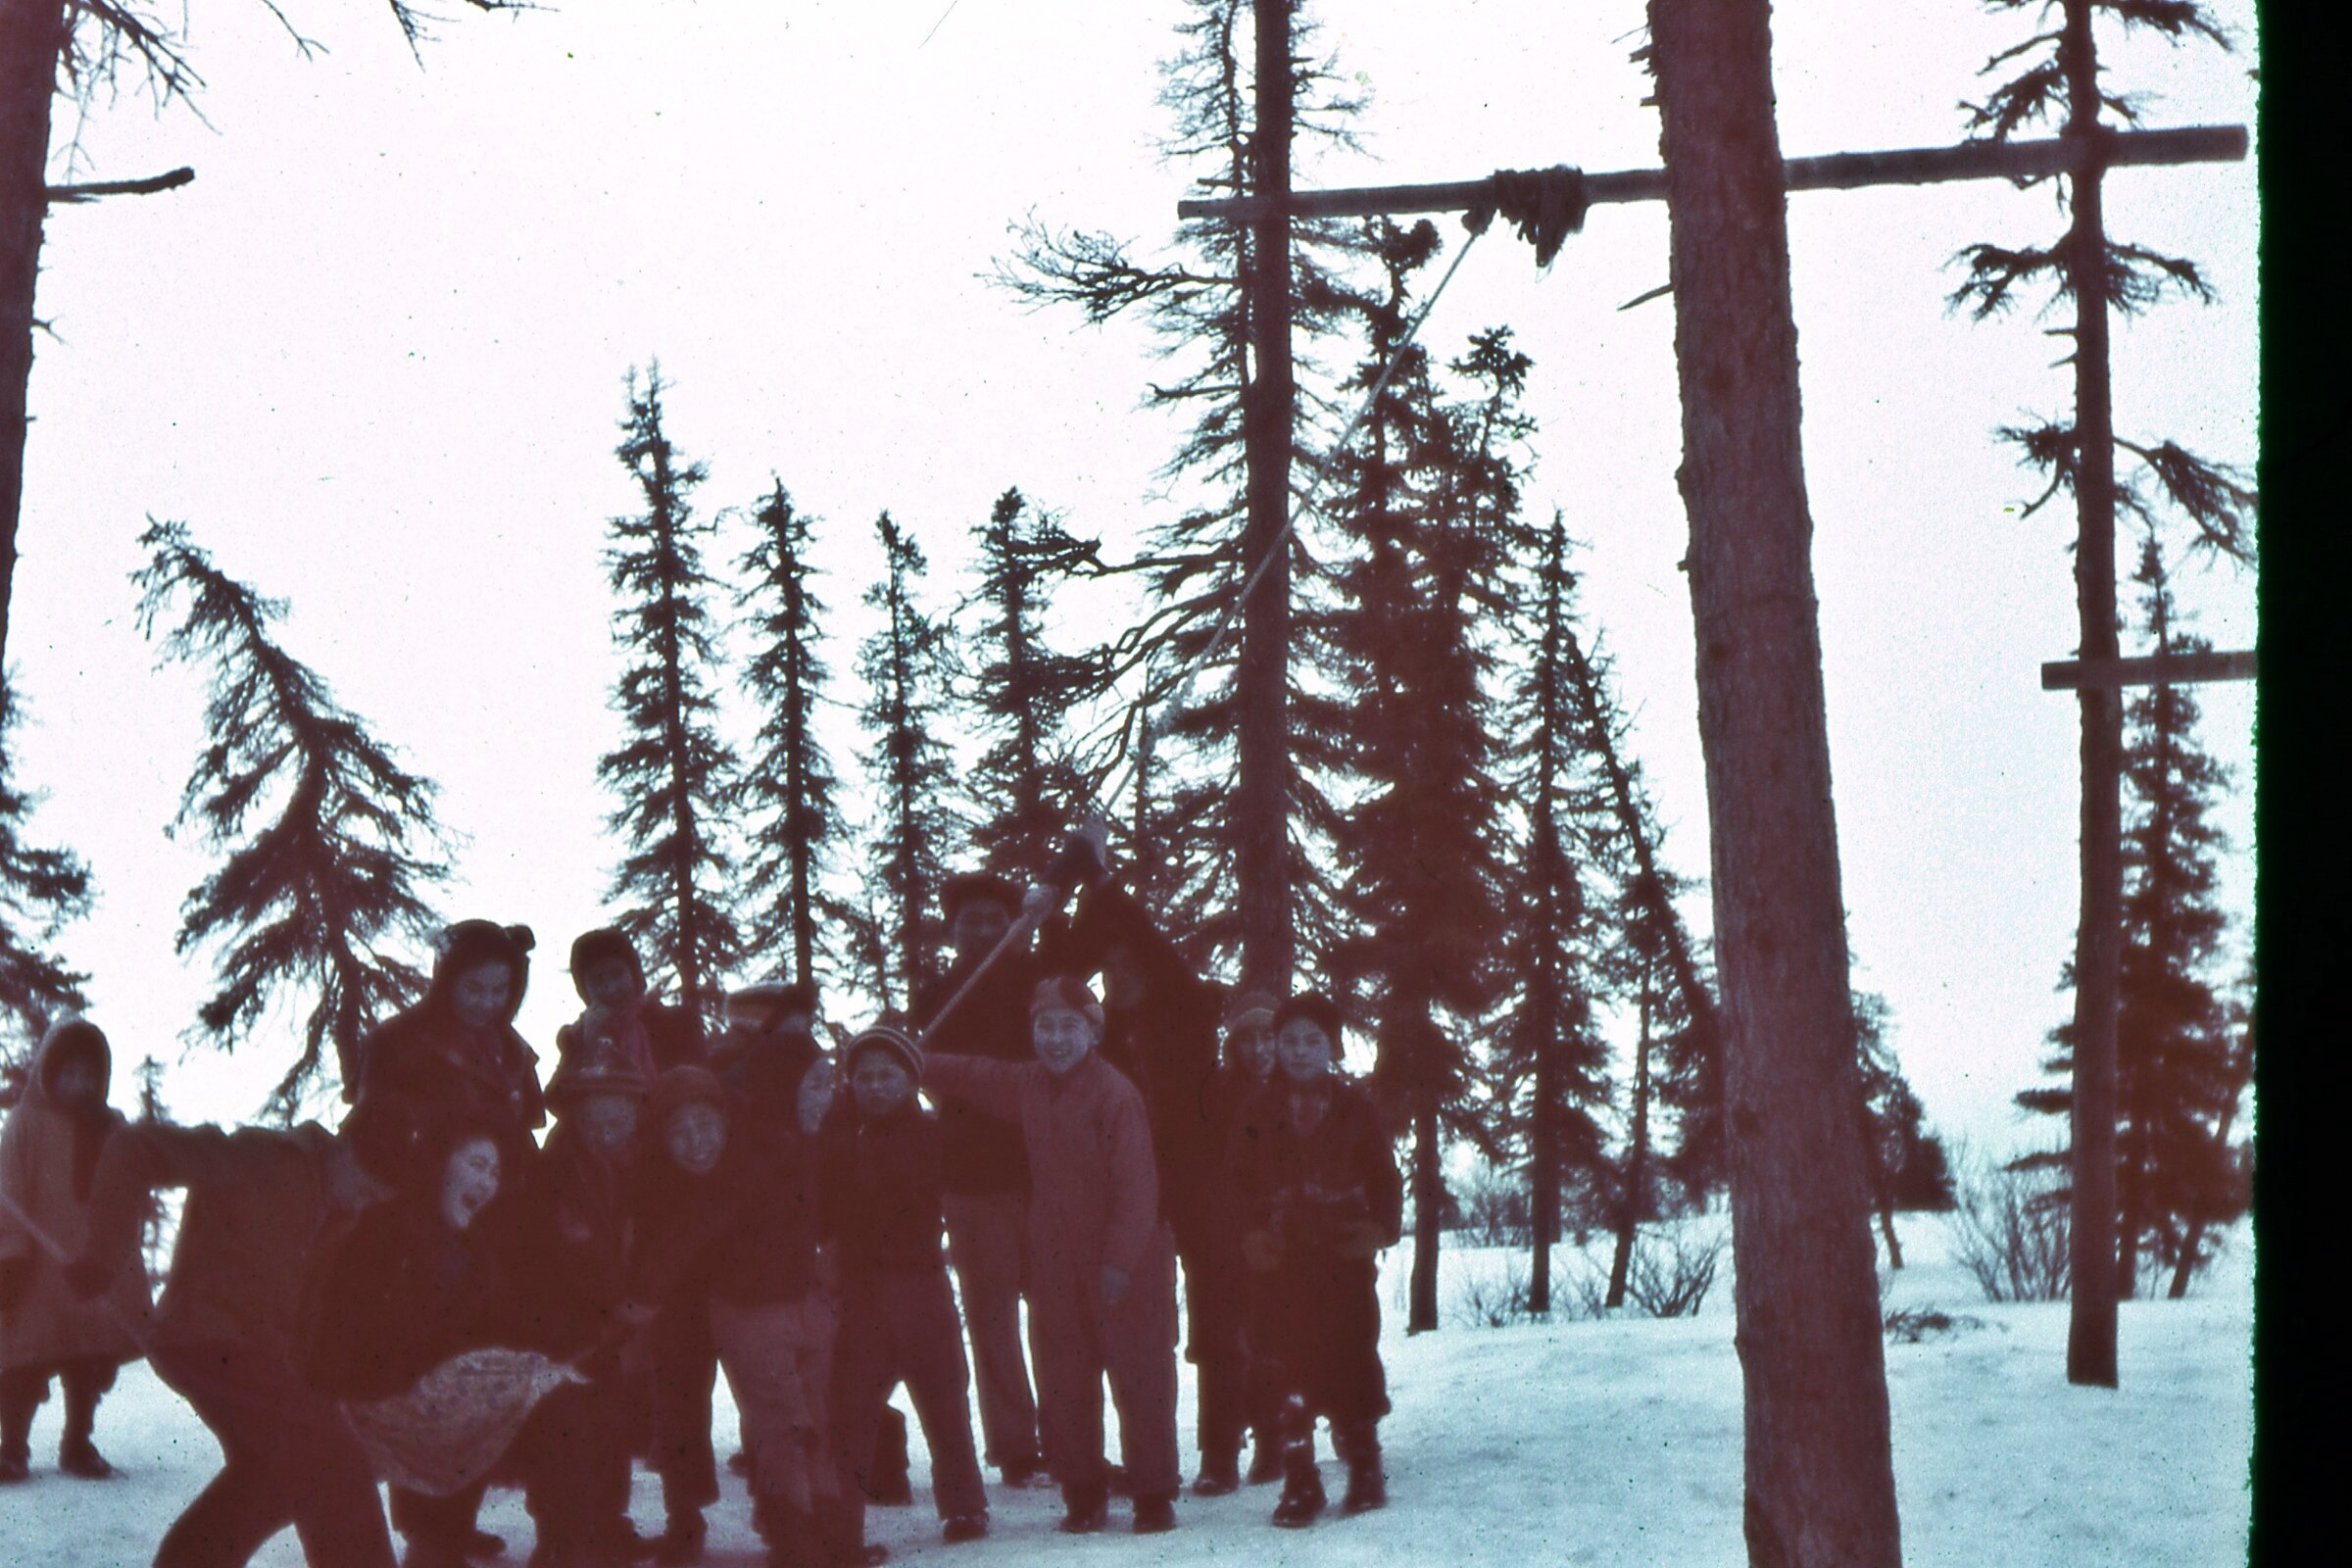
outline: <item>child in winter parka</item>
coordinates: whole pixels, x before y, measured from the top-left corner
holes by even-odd
[[[1273,1014],[1279,1070],[1243,1111],[1231,1153],[1240,1195],[1243,1252],[1256,1278],[1247,1338],[1260,1375],[1280,1398],[1277,1420],[1285,1443],[1285,1489],[1273,1522],[1292,1528],[1310,1524],[1326,1503],[1311,1446],[1314,1421],[1326,1416],[1349,1477],[1343,1510],[1353,1513],[1384,1505],[1387,1496],[1376,1424],[1390,1408],[1378,1347],[1377,1252],[1399,1239],[1402,1188],[1389,1133],[1367,1094],[1333,1073],[1342,1036],[1342,1014],[1328,999],[1312,993],[1288,999]]]
[[[912,1040],[898,1029],[876,1025],[853,1039],[844,1050],[845,1073],[856,1115],[827,1133],[823,1149],[825,1219],[841,1261],[840,1331],[835,1349],[833,1398],[835,1451],[851,1507],[859,1511],[876,1493],[876,1447],[890,1390],[903,1380],[908,1388],[929,1447],[936,1508],[949,1544],[977,1539],[988,1531],[987,1502],[970,1422],[968,1368],[942,1244],[942,1135],[937,1119],[916,1101],[923,1057]]]
[[[863,1560],[863,1543],[848,1537],[845,1504],[831,1451],[825,1407],[833,1324],[816,1273],[816,1173],[813,1136],[796,1125],[738,1126],[719,1079],[702,1067],[678,1067],[657,1080],[648,1118],[651,1141],[638,1217],[641,1247],[631,1295],[641,1315],[668,1300],[707,1293],[712,1336],[738,1404],[751,1456],[755,1521],[775,1568]],[[699,1517],[672,1516],[670,1536],[699,1538]]]
[[[644,1547],[628,1518],[635,1392],[624,1372],[624,1354],[642,1335],[620,1315],[635,1237],[632,1202],[639,1156],[637,1132],[651,1084],[621,1061],[586,1056],[567,1061],[549,1086],[557,1122],[544,1150],[529,1205],[521,1262],[536,1349],[573,1363],[586,1381],[554,1390],[541,1401],[516,1439],[511,1460],[524,1478],[525,1503],[535,1526],[535,1558],[558,1565],[636,1560]]]
[[[95,1409],[122,1364],[140,1356],[129,1326],[144,1321],[148,1299],[137,1214],[122,1215],[105,1235],[91,1231],[90,1200],[100,1154],[124,1120],[107,1104],[112,1053],[101,1029],[74,1016],[52,1025],[41,1044],[22,1102],[10,1111],[0,1142],[0,1482],[24,1481],[28,1472],[30,1425],[54,1376],[64,1388],[65,1416],[58,1465],[68,1475],[96,1480],[116,1473],[91,1443]],[[101,1257],[114,1272],[105,1302],[77,1300],[68,1287],[53,1249]]]
[[[272,1537],[291,1524],[309,1563],[346,1568],[393,1568],[394,1556],[375,1475],[338,1405],[306,1383],[300,1366],[307,1283],[366,1207],[387,1195],[365,1171],[350,1143],[315,1123],[282,1128],[191,1126],[143,1121],[121,1128],[108,1142],[91,1197],[93,1235],[111,1235],[137,1224],[157,1189],[179,1188],[185,1195],[170,1273],[149,1330],[147,1358],[161,1381],[186,1400],[220,1445],[223,1466],[165,1533],[153,1559],[158,1568],[240,1568]],[[76,1294],[105,1295],[120,1276],[93,1250],[67,1270]]]
[[[326,1259],[315,1285],[305,1370],[312,1386],[329,1398],[366,1404],[406,1394],[443,1363],[466,1351],[496,1347],[527,1348],[535,1333],[510,1246],[513,1231],[495,1232],[485,1216],[512,1181],[498,1124],[458,1114],[434,1116],[421,1127],[404,1183],[392,1198],[366,1210]],[[408,1568],[456,1568],[470,1555],[481,1555],[474,1521],[487,1482],[486,1472],[453,1494],[438,1494],[392,1486],[391,1523],[409,1542]]]
[[[1102,1384],[1106,1373],[1120,1416],[1122,1449],[1135,1498],[1135,1529],[1142,1533],[1172,1529],[1178,1485],[1175,1258],[1171,1233],[1162,1219],[1149,1119],[1139,1091],[1095,1052],[1104,1024],[1102,1005],[1080,981],[1055,977],[1038,985],[1031,1007],[1034,1061],[1017,1064],[971,1056],[934,1056],[925,1063],[927,1086],[1020,1125],[1032,1179],[1028,1210],[1032,1349],[1038,1368],[1047,1454],[1064,1494],[1066,1532],[1098,1531],[1105,1523]]]
[[[425,999],[372,1030],[360,1044],[351,1121],[368,1156],[386,1165],[371,1174],[398,1186],[410,1182],[417,1173],[399,1167],[431,1130],[458,1116],[487,1127],[500,1145],[509,1205],[520,1195],[537,1147],[531,1133],[547,1120],[535,1054],[513,1025],[527,986],[533,937],[529,927],[467,918],[445,929]]]

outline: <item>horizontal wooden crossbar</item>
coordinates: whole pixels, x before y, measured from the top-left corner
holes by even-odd
[[[150,194],[173,190],[190,182],[196,177],[192,168],[182,167],[163,174],[144,178],[101,182],[47,186],[44,191],[47,202],[54,205],[79,204],[107,196]]]
[[[2098,689],[2253,679],[2257,674],[2257,656],[2253,650],[2150,656],[2092,662],[2069,661],[2044,662],[2041,667],[2041,686],[2044,691]]]
[[[1791,191],[1853,188],[1988,178],[2030,179],[2075,171],[2093,161],[2112,167],[2235,162],[2244,160],[2250,144],[2246,127],[2235,124],[2103,132],[2086,147],[2082,138],[2071,136],[2025,141],[1976,141],[1941,147],[1833,154],[1786,161],[1786,187]],[[1288,204],[1297,218],[1362,217],[1464,210],[1492,201],[1491,178],[1442,183],[1349,188],[1295,193]],[[1591,204],[1662,200],[1667,192],[1663,168],[1585,173],[1585,195]],[[1182,199],[1178,217],[1251,221],[1269,214],[1263,198]]]

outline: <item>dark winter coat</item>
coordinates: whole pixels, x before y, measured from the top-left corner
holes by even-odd
[[[816,1283],[817,1187],[813,1139],[776,1127],[758,1137],[731,1121],[726,1148],[716,1168],[702,1177],[683,1172],[661,1149],[659,1127],[654,1128],[635,1210],[639,1246],[631,1269],[631,1296],[650,1304],[707,1297],[740,1306],[768,1305],[800,1298]]]
[[[513,1270],[514,1261],[495,1243],[482,1218],[465,1232],[453,1229],[439,1211],[439,1194],[405,1196],[367,1209],[329,1255],[313,1294],[317,1302],[305,1363],[310,1384],[331,1398],[369,1401],[403,1394],[438,1365],[465,1351],[496,1346],[527,1348],[532,1337],[527,1308]]]
[[[1159,1178],[1161,1209],[1182,1251],[1191,1254],[1201,1245],[1216,1214],[1225,1207],[1223,1154],[1211,1100],[1218,1059],[1221,1002],[1217,989],[1197,977],[1138,902],[1126,891],[1105,883],[1082,894],[1071,925],[1070,952],[1087,967],[1098,966],[1109,947],[1122,946],[1133,956],[1145,981],[1142,999],[1130,1007],[1107,1006],[1100,1054],[1138,1087],[1149,1110]]]
[[[537,1148],[531,1134],[548,1120],[534,1054],[512,1025],[526,987],[527,956],[483,937],[476,944],[455,943],[439,958],[425,999],[380,1025],[362,1042],[360,1076],[348,1128],[372,1172],[399,1186],[419,1175],[409,1167],[411,1156],[430,1139],[436,1125],[462,1120],[493,1130],[511,1180],[526,1170]],[[516,974],[505,1018],[489,1029],[470,1029],[457,1017],[450,999],[459,975],[491,957],[504,957]],[[484,922],[467,921],[465,928],[498,931]]]
[[[854,1280],[886,1272],[945,1271],[943,1199],[944,1137],[939,1120],[911,1099],[898,1112],[883,1118],[855,1118],[823,1139],[825,1223],[827,1234],[835,1239],[845,1277]]]
[[[740,1029],[727,1032],[710,1054],[709,1067],[727,1092],[730,1124],[758,1138],[798,1137],[800,1089],[808,1071],[821,1054],[813,1036],[806,1031],[776,1033]]]
[[[926,1057],[969,1056],[1009,1063],[1033,1062],[1028,1004],[1043,970],[1032,953],[1017,950],[1004,953],[980,979],[973,992],[922,1039]],[[942,1105],[944,1190],[959,1196],[1018,1193],[1027,1190],[1030,1172],[1020,1129],[1013,1121],[961,1102],[950,1102]],[[959,964],[941,980],[923,990],[916,999],[915,1018],[926,1029],[960,988],[970,968]]]
[[[290,1365],[298,1359],[306,1284],[357,1217],[331,1202],[326,1174],[333,1137],[315,1123],[287,1130],[140,1123],[125,1127],[108,1144],[92,1197],[93,1229],[137,1225],[153,1191],[177,1187],[185,1192],[169,1277],[153,1318],[152,1343],[160,1347],[229,1343],[258,1346]]]
[[[51,1028],[36,1055],[23,1100],[10,1111],[0,1137],[0,1191],[68,1255],[86,1254],[109,1265],[115,1274],[106,1304],[74,1298],[47,1248],[8,1211],[0,1208],[0,1280],[12,1301],[0,1304],[0,1368],[45,1366],[75,1358],[134,1359],[138,1352],[124,1321],[139,1323],[149,1306],[140,1239],[142,1212],[94,1213],[92,1200],[100,1157],[124,1126],[123,1117],[104,1103],[104,1091],[95,1105],[76,1114],[55,1101],[52,1082],[69,1054],[82,1054],[100,1065],[104,1081],[111,1081],[111,1054],[102,1032],[75,1018]]]
[[[632,1157],[603,1157],[577,1131],[560,1122],[544,1148],[519,1227],[522,1244],[518,1273],[533,1325],[532,1347],[559,1357],[569,1357],[621,1333],[614,1310],[626,1298],[635,1228],[636,1168]]]
[[[1231,1155],[1244,1229],[1270,1232],[1296,1252],[1367,1252],[1363,1242],[1377,1232],[1380,1247],[1394,1245],[1401,1231],[1402,1182],[1386,1123],[1368,1095],[1359,1086],[1336,1076],[1325,1081],[1328,1107],[1310,1132],[1299,1127],[1294,1108],[1295,1086],[1279,1072],[1251,1097],[1241,1112]]]
[[[1328,1106],[1310,1132],[1298,1125],[1292,1084],[1279,1073],[1244,1106],[1231,1150],[1245,1248],[1254,1278],[1250,1303],[1249,1344],[1273,1387],[1304,1396],[1310,1412],[1345,1422],[1374,1419],[1388,1411],[1384,1371],[1378,1357],[1379,1320],[1376,1252],[1396,1241],[1401,1231],[1402,1184],[1387,1126],[1366,1093],[1343,1079],[1327,1080]]]

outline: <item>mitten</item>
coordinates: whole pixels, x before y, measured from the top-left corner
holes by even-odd
[[[1371,1258],[1390,1244],[1390,1239],[1384,1227],[1368,1218],[1346,1222],[1339,1227],[1333,1242],[1333,1249],[1340,1256],[1354,1259]]]

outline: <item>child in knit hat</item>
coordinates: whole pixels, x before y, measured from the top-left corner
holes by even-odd
[[[1287,1527],[1305,1527],[1323,1511],[1326,1498],[1311,1446],[1315,1420],[1329,1418],[1334,1444],[1349,1472],[1343,1512],[1381,1508],[1387,1500],[1377,1424],[1390,1408],[1378,1348],[1377,1252],[1398,1240],[1403,1191],[1388,1130],[1368,1094],[1333,1072],[1343,1042],[1343,1014],[1328,998],[1309,992],[1285,1001],[1271,1015],[1279,1067],[1244,1109],[1232,1146],[1244,1254],[1254,1276],[1247,1336],[1258,1379],[1279,1398],[1277,1424],[1284,1443],[1285,1488],[1272,1522]]]
[[[858,1529],[863,1505],[879,1494],[874,1457],[890,1391],[902,1380],[907,1385],[930,1450],[935,1504],[948,1544],[979,1539],[989,1529],[986,1497],[970,1422],[968,1367],[943,1248],[942,1136],[937,1118],[917,1101],[924,1057],[912,1040],[896,1028],[876,1025],[850,1040],[843,1053],[843,1077],[856,1113],[827,1138],[823,1155],[826,1229],[835,1239],[841,1264],[841,1326],[835,1349],[833,1396],[835,1453]]]
[[[1095,1053],[1104,1026],[1102,1006],[1082,981],[1060,976],[1040,982],[1030,1003],[1034,1062],[1016,1063],[970,1056],[934,1056],[925,1063],[926,1086],[1020,1125],[1032,1176],[1028,1217],[1032,1341],[1047,1427],[1056,1435],[1049,1456],[1065,1502],[1062,1530],[1079,1534],[1103,1528],[1107,1495],[1102,1391],[1106,1374],[1120,1414],[1122,1449],[1135,1497],[1135,1530],[1146,1534],[1174,1528],[1173,1499],[1178,1488],[1175,1261],[1172,1234],[1159,1216],[1157,1177],[1148,1114],[1137,1088]]]

